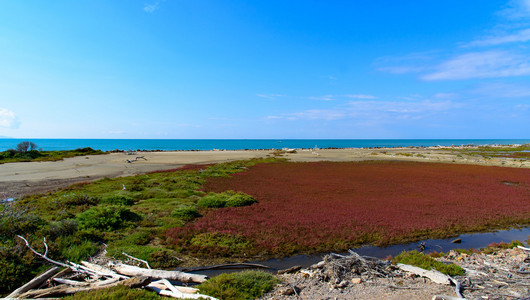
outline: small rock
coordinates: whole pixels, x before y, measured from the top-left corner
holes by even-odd
[[[300,290],[298,287],[294,286],[290,286],[286,288],[280,291],[282,292],[279,292],[283,295],[289,296],[290,295],[298,294]]]
[[[326,263],[325,261],[321,261],[317,263],[310,266],[311,269],[320,269],[324,267]]]
[[[358,277],[356,278],[354,278],[351,280],[353,284],[360,284],[362,281],[362,279]]]
[[[344,280],[342,281],[339,283],[338,283],[336,287],[339,288],[345,288],[348,284],[348,282]]]

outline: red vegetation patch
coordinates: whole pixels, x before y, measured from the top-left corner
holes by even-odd
[[[523,169],[450,164],[394,162],[321,162],[317,163],[282,163],[262,164],[252,167],[249,171],[235,174],[229,178],[214,178],[206,186],[206,190],[218,192],[228,190],[240,191],[254,196],[259,203],[246,207],[230,208],[210,210],[195,222],[167,232],[168,237],[184,248],[191,237],[199,233],[212,232],[238,236],[252,242],[254,249],[248,249],[249,253],[285,254],[316,251],[339,250],[365,243],[380,244],[395,243],[433,236],[441,237],[447,234],[513,224],[528,224],[530,219],[530,169]],[[517,182],[516,186],[505,182]]]

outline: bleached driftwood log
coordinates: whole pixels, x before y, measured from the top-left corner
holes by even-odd
[[[429,278],[432,281],[436,283],[441,284],[450,285],[451,282],[450,277],[438,271],[434,270],[427,270],[417,267],[409,265],[403,264],[397,264],[397,267],[402,270],[408,272],[415,274],[420,276]]]
[[[53,267],[49,269],[49,270],[38,276],[33,279],[20,287],[7,296],[7,298],[15,298],[19,296],[21,294],[31,289],[41,285],[44,282],[54,275],[59,271],[59,267]]]
[[[145,287],[154,291],[160,295],[172,297],[180,299],[202,299],[219,300],[213,297],[201,294],[195,293],[186,293],[181,291],[180,287],[178,288],[173,285],[166,279],[162,279],[156,284],[151,283]],[[160,283],[164,285],[168,290],[164,289],[160,286]]]
[[[122,275],[121,275],[115,272],[110,269],[103,267],[99,265],[84,261],[79,262],[85,267],[97,273],[98,275],[105,276],[122,279],[126,279],[130,277]]]
[[[54,296],[66,295],[73,294],[79,292],[96,290],[110,288],[119,285],[124,285],[132,288],[143,287],[147,285],[151,282],[151,279],[147,277],[136,277],[122,281],[104,285],[96,285],[96,284],[83,287],[78,286],[74,287],[64,284],[49,288],[37,290],[32,290],[22,294],[18,297],[23,298],[40,298]]]
[[[169,271],[163,270],[147,269],[129,265],[118,263],[112,263],[108,266],[114,270],[118,273],[123,275],[132,276],[145,276],[158,279],[164,279],[175,280],[188,283],[190,282],[199,283],[205,282],[207,280],[207,276],[203,275],[186,273],[178,271]]]

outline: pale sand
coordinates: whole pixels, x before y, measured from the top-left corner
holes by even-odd
[[[191,164],[207,164],[271,156],[271,150],[244,150],[239,151],[187,151],[165,152],[140,152],[134,155],[129,155],[125,153],[113,153],[105,155],[82,156],[53,162],[37,162],[9,163],[0,165],[0,192],[10,197],[32,193],[48,191],[77,182],[94,180],[106,177],[126,176],[161,170],[176,168]],[[457,157],[458,153],[432,148],[391,148],[389,149],[320,149],[315,151],[307,149],[298,150],[294,153],[288,153],[281,156],[293,161],[298,162],[323,161],[395,160],[431,162],[441,162],[530,168],[530,161],[523,161],[503,158],[485,159],[479,157],[462,155],[462,157]],[[144,156],[147,160],[140,159],[131,163],[126,162],[135,158],[137,156]],[[404,156],[399,154],[406,153],[414,156]]]

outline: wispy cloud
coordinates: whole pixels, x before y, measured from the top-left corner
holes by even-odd
[[[491,50],[493,51],[475,52],[462,54],[440,64],[436,67],[434,72],[420,76],[424,80],[430,81],[439,80],[453,80],[479,78],[492,78],[516,76],[526,75],[530,75],[530,58],[526,56],[515,53],[511,51],[507,51]]]
[[[327,94],[329,95],[307,97],[307,99],[323,101],[334,101],[334,100],[347,98],[354,99],[377,99],[377,97],[372,95],[364,94],[353,94],[337,95]]]
[[[343,105],[328,109],[311,109],[298,112],[290,113],[279,116],[269,116],[270,119],[303,120],[303,119],[314,120],[328,120],[353,119],[360,122],[364,122],[368,121],[372,122],[389,123],[396,121],[407,119],[419,119],[426,118],[431,115],[452,109],[460,105],[450,101],[437,101],[425,100],[412,102],[394,101],[360,101],[350,101]]]
[[[156,0],[156,1],[149,3],[145,3],[143,9],[144,11],[148,13],[152,13],[158,9],[160,5],[161,0]]]
[[[334,101],[336,96],[332,95],[324,95],[322,96],[312,96],[307,98],[313,100],[326,101]]]
[[[493,36],[478,40],[473,41],[468,44],[465,44],[465,46],[492,46],[510,43],[525,42],[530,41],[530,29],[526,28],[528,29],[523,29],[518,31],[514,33],[504,33],[499,35]]]
[[[256,96],[258,97],[272,100],[280,97],[284,97],[286,95],[278,94],[257,94]]]
[[[396,74],[418,73],[420,79],[427,81],[454,80],[461,80],[481,78],[497,78],[530,75],[530,56],[527,52],[525,43],[530,42],[530,24],[526,21],[530,20],[530,0],[511,0],[499,14],[503,17],[494,29],[495,34],[456,45],[452,52],[458,54],[446,55],[438,51],[415,53],[399,57],[382,57],[375,61],[378,70],[389,73]],[[468,47],[478,47],[476,51],[467,51]]]
[[[0,108],[0,127],[9,128],[17,128],[19,125],[16,115],[11,111],[5,108]]]
[[[510,0],[506,8],[500,11],[500,15],[506,18],[513,19],[517,19],[526,18],[530,17],[530,0]]]
[[[493,98],[497,99],[514,98],[519,98],[530,97],[530,88],[526,85],[511,84],[499,82],[492,82],[494,83],[482,84],[469,90],[469,93],[473,95],[477,95],[481,97]]]
[[[349,94],[344,96],[348,98],[361,99],[377,99],[377,97],[372,95],[360,94]]]

